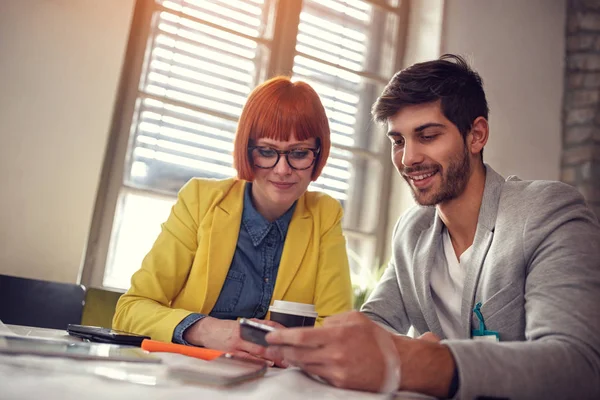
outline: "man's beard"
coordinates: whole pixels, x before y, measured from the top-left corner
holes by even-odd
[[[461,195],[465,189],[471,173],[471,167],[469,155],[465,144],[462,153],[451,159],[445,174],[439,164],[419,166],[414,168],[405,168],[401,171],[403,177],[409,184],[412,190],[413,197],[417,203],[423,206],[434,206],[454,199]],[[436,192],[431,192],[436,189],[432,187],[423,190],[411,186],[411,179],[405,176],[404,173],[413,173],[421,171],[431,171],[436,170],[440,175],[442,179],[440,189]]]

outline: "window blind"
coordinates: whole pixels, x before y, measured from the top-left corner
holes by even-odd
[[[292,72],[294,80],[305,80],[317,91],[325,107],[330,124],[332,144],[329,160],[320,178],[309,187],[327,193],[343,203],[345,213],[343,225],[355,273],[362,265],[371,266],[380,249],[385,228],[380,222],[386,208],[385,182],[389,160],[383,153],[385,136],[370,121],[369,108],[396,67],[400,5],[398,0],[145,0],[144,34],[135,38],[139,49],[145,49],[143,57],[135,55],[142,68],[128,87],[128,105],[135,97],[135,107],[129,127],[127,148],[112,164],[111,171],[117,171],[109,192],[116,203],[113,224],[102,224],[102,234],[109,236],[106,258],[97,257],[103,269],[103,286],[126,288],[132,274],[138,267],[160,230],[160,224],[168,215],[176,193],[191,177],[227,178],[235,175],[232,165],[233,142],[238,119],[249,92],[273,73],[268,67],[283,73]]]
[[[265,64],[265,54],[268,50],[268,41],[264,39],[265,17],[263,1],[208,0],[196,1],[174,1],[158,0],[146,57],[145,67],[140,82],[136,116],[132,122],[132,131],[129,149],[128,170],[124,176],[124,183],[129,186],[171,193],[177,192],[186,181],[193,177],[224,178],[236,175],[232,163],[233,140],[237,121],[248,94],[258,83],[259,75]]]

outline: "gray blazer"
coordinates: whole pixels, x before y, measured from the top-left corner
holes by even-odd
[[[484,193],[471,255],[462,265],[467,269],[461,308],[464,339],[443,341],[451,350],[458,368],[460,384],[457,399],[472,399],[478,396],[504,397],[514,399],[600,399],[600,228],[597,220],[577,191],[569,185],[550,181],[523,181],[511,176],[506,181],[487,165]],[[441,232],[443,224],[434,208],[414,207],[400,218],[393,233],[393,255],[384,275],[362,310],[372,319],[400,333],[406,333],[412,324],[418,335],[430,331],[445,339],[431,296],[429,275],[433,265],[445,262]],[[471,339],[471,330],[479,327],[473,309],[477,302],[483,302],[481,309],[487,329],[499,332],[500,342],[476,341]]]

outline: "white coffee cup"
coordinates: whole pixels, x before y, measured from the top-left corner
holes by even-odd
[[[270,315],[270,320],[277,322],[287,327],[293,327],[314,326],[316,319],[318,315],[313,304],[309,304],[285,301],[279,300],[275,300],[272,306],[269,307]]]

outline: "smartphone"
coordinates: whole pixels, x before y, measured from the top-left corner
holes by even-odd
[[[268,345],[265,339],[266,334],[275,330],[273,327],[260,323],[249,320],[245,318],[241,318],[239,322],[240,324],[240,332],[241,338],[247,341],[267,347]]]
[[[73,336],[88,340],[92,342],[106,343],[122,345],[127,345],[140,347],[143,340],[146,339],[150,339],[150,337],[101,327],[80,325],[74,324],[69,324],[67,328],[68,333]]]

